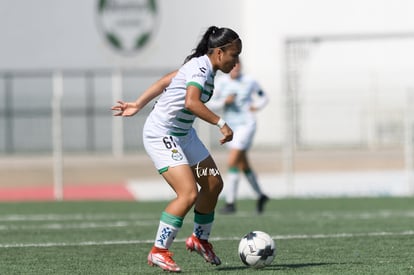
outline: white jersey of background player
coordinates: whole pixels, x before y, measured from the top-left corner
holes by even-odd
[[[258,213],[262,213],[268,198],[262,191],[257,181],[257,178],[248,161],[247,152],[251,147],[256,130],[256,117],[255,112],[265,107],[268,102],[268,98],[266,94],[252,77],[241,73],[241,65],[239,62],[229,74],[225,74],[217,78],[215,85],[214,95],[211,101],[208,105],[213,109],[222,109],[224,119],[234,131],[233,140],[226,145],[230,148],[228,160],[228,176],[224,190],[226,205],[222,210],[223,213],[231,213],[236,212],[235,203],[240,175],[242,171],[258,197],[256,208]]]

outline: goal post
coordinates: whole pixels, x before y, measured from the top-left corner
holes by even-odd
[[[404,154],[406,174],[407,186],[408,190],[411,195],[414,195],[414,145],[413,143],[414,137],[414,89],[413,88],[407,88],[406,97],[405,121],[404,134],[405,132],[404,139]]]
[[[53,73],[53,93],[51,105],[52,105],[52,128],[53,150],[53,183],[54,196],[55,200],[63,200],[63,146],[62,123],[62,109],[63,83],[63,79],[62,72],[58,71]]]
[[[117,117],[113,116],[112,119],[112,154],[116,157],[122,157],[124,154],[124,133],[123,120]],[[118,100],[122,99],[123,93],[123,89],[122,74],[120,70],[113,71],[111,76],[112,82],[112,102],[116,102]]]
[[[398,144],[405,152],[404,156],[407,182],[410,192],[414,194],[413,134],[413,97],[414,89],[407,89],[408,85],[412,87],[414,83],[405,80],[399,81],[398,77],[388,75],[384,78],[385,72],[380,72],[384,75],[378,75],[376,71],[378,65],[382,66],[389,60],[380,55],[376,60],[373,53],[377,50],[381,53],[389,53],[391,58],[404,60],[404,65],[414,69],[414,58],[403,58],[402,53],[389,47],[389,43],[414,43],[414,32],[343,34],[298,36],[287,37],[284,42],[284,68],[283,72],[284,86],[284,116],[285,132],[283,146],[283,171],[286,181],[287,191],[290,196],[295,196],[295,175],[296,151],[302,148],[342,146],[374,148],[381,145],[377,139],[382,137],[387,143],[391,138],[393,143],[399,137]],[[367,63],[363,65],[367,72],[362,89],[369,90],[360,101],[364,101],[364,106],[360,102],[354,106],[350,104],[346,108],[353,109],[351,118],[356,121],[353,126],[358,133],[351,137],[340,137],[336,142],[320,136],[312,135],[312,131],[316,125],[324,124],[317,118],[336,120],[335,116],[329,117],[329,111],[323,115],[316,104],[325,104],[324,108],[338,109],[345,108],[348,98],[342,97],[332,104],[328,99],[318,98],[319,102],[311,106],[310,101],[318,101],[310,96],[318,88],[317,83],[311,87],[310,83],[334,82],[338,76],[332,76],[329,72],[317,81],[313,78],[318,78],[322,74],[309,74],[317,67],[315,59],[319,59],[325,46],[338,47],[331,64],[337,64],[343,62],[352,63],[352,60],[347,60],[344,56],[354,54],[346,52],[348,46],[352,45],[354,49],[365,43],[366,56],[373,59],[367,58]],[[401,89],[402,102],[396,107],[390,103],[386,106],[387,110],[382,110],[377,98],[379,85],[386,85],[387,77],[394,78],[393,91]],[[349,84],[352,88],[352,76],[358,75],[350,70],[350,75],[344,74],[343,78],[347,79],[342,83],[338,83],[338,90],[345,89],[339,85]],[[393,121],[381,121],[381,119],[393,111]],[[370,43],[381,43],[385,46],[379,50],[372,48]],[[335,133],[328,133],[329,129],[325,129],[327,136],[333,136]],[[333,96],[326,93],[334,101]],[[388,101],[384,96],[383,102]],[[345,121],[338,121],[339,125]],[[346,64],[351,68],[352,64]],[[355,83],[361,79],[356,79]]]

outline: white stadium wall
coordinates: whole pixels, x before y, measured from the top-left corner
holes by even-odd
[[[352,34],[368,35],[386,33],[414,33],[414,23],[410,12],[414,7],[414,2],[407,0],[399,0],[395,1],[383,0],[378,1],[372,0],[365,1],[317,0],[310,1],[302,0],[277,1],[266,0],[262,1],[246,1],[243,10],[243,30],[246,37],[244,47],[244,57],[247,71],[254,73],[267,91],[271,92],[271,105],[259,115],[261,129],[255,143],[265,144],[272,140],[283,142],[286,127],[285,122],[285,108],[286,104],[285,91],[286,86],[284,44],[285,39],[292,37],[303,36],[343,35]],[[370,73],[374,74],[374,81],[368,85],[378,85],[378,93],[387,110],[394,106],[387,106],[388,102],[405,101],[404,97],[410,87],[414,86],[412,78],[406,77],[413,71],[414,55],[410,49],[414,40],[414,36],[410,39],[404,39],[407,43],[402,46],[390,43],[389,49],[383,53],[391,56],[370,64],[368,60],[363,64],[365,51],[343,51],[337,50],[336,57],[316,45],[310,52],[310,59],[305,62],[311,62],[313,71],[309,71],[309,66],[304,68],[302,84],[304,89],[316,91],[329,87],[328,92],[344,83],[335,83],[336,79],[330,79],[330,72],[336,71],[336,75],[343,75],[342,79],[357,86],[365,85],[366,79],[359,83],[359,78],[348,78],[348,67],[339,63],[343,60],[357,61],[351,71],[357,72],[367,66],[373,68]],[[316,129],[312,127],[311,131],[316,132],[321,136],[335,134],[335,130],[329,130],[331,125],[327,124]],[[324,101],[324,94],[315,92],[312,96],[316,101]],[[388,66],[389,74],[385,74],[386,60],[395,57]],[[385,41],[378,41],[372,48],[383,47]],[[347,104],[340,101],[333,104],[333,108]],[[399,74],[403,81],[396,80],[395,74]],[[330,62],[335,67],[323,67]],[[381,61],[380,70],[376,72],[376,67]],[[375,82],[375,74],[377,74],[379,84]],[[394,100],[388,100],[395,94]],[[400,110],[406,106],[399,105]],[[343,124],[340,120],[337,124]]]
[[[243,40],[243,51],[242,55],[245,71],[256,77],[270,97],[270,102],[267,108],[259,114],[259,127],[255,142],[255,146],[281,146],[285,137],[285,69],[284,42],[286,38],[298,36],[314,36],[330,34],[362,34],[404,32],[414,31],[414,22],[412,18],[413,2],[408,0],[369,0],[365,1],[319,0],[260,0],[212,0],[208,1],[194,0],[162,0],[156,1],[158,8],[152,35],[147,45],[134,54],[120,54],[113,50],[104,40],[100,29],[97,8],[99,0],[43,0],[39,1],[21,0],[0,0],[0,32],[2,36],[0,47],[0,71],[75,69],[100,69],[135,68],[168,69],[177,68],[195,45],[203,32],[209,25],[228,26],[239,32]],[[319,91],[321,87],[335,88],[335,83],[331,83],[328,72],[331,65],[325,61],[331,61],[335,56],[317,49],[310,64],[312,71],[304,77],[305,90]],[[302,126],[305,134],[318,126],[317,131],[321,136],[333,135],[329,125],[316,126],[311,124]],[[337,52],[338,56],[349,54],[356,60],[361,60],[364,52]],[[404,50],[403,60],[413,60],[412,52]],[[106,3],[119,4],[129,3],[124,0],[110,0]],[[322,100],[325,94],[316,92],[312,96]],[[334,69],[339,73],[350,68],[338,66]],[[412,85],[406,76],[403,89]],[[387,87],[386,78],[381,78],[381,85]],[[311,141],[320,140],[320,136],[310,136]],[[404,67],[401,76],[407,71]],[[358,81],[357,77],[351,81]]]
[[[102,36],[102,31],[103,20],[98,11],[99,0],[46,0],[36,1],[18,0],[14,1],[0,0],[0,30],[3,35],[0,54],[0,69],[16,69],[95,68],[134,68],[175,67],[179,66],[195,45],[207,27],[213,24],[220,26],[229,26],[240,32],[240,12],[236,11],[231,13],[231,17],[226,16],[227,12],[240,1],[235,0],[222,2],[217,0],[210,1],[207,6],[204,1],[181,0],[175,1],[156,0],[157,8],[157,14],[150,27],[153,31],[148,44],[139,51],[133,54],[121,54],[113,50],[104,40]],[[146,0],[108,0],[107,3],[118,3],[116,9],[127,8],[130,3],[149,2]],[[135,22],[140,28],[143,22]],[[124,24],[134,24],[134,22],[128,22]]]

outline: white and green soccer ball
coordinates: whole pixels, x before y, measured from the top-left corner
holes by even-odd
[[[246,265],[253,268],[262,268],[271,264],[274,259],[276,255],[276,248],[274,240],[272,239],[270,235],[262,231],[252,231],[247,234],[240,239],[238,250],[241,261]]]

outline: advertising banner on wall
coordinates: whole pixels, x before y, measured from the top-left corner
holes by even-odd
[[[153,0],[43,0],[41,6],[34,1],[0,1],[0,31],[2,35],[2,42],[0,46],[0,70],[74,69],[146,68],[177,68],[195,46],[202,34],[211,25],[228,26],[240,31],[241,4],[238,8],[233,1],[224,2],[213,0],[207,5],[205,1],[195,0],[171,0],[167,1]],[[231,9],[232,17],[226,16]],[[218,2],[220,7],[216,9]]]

